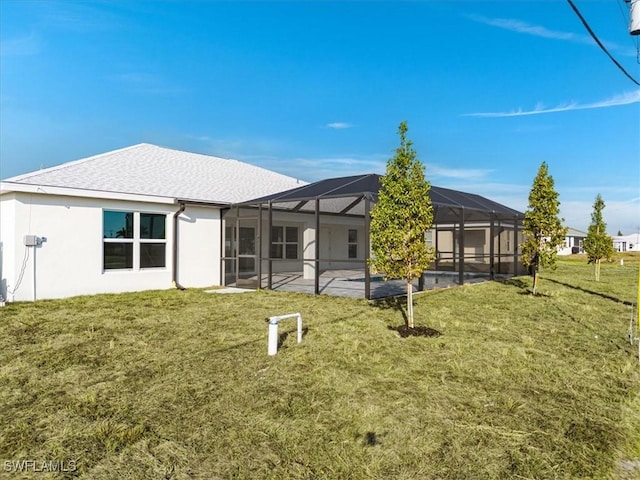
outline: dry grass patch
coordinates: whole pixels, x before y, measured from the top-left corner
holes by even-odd
[[[442,332],[441,337],[403,338],[390,329],[403,321],[396,308],[385,308],[359,300],[274,292],[227,295],[206,294],[196,290],[97,296],[5,306],[0,312],[0,432],[1,459],[77,460],[77,471],[51,474],[49,478],[126,479],[162,478],[313,479],[399,479],[614,478],[623,463],[640,459],[638,406],[640,379],[637,351],[625,338],[631,308],[623,302],[634,300],[632,267],[627,260],[624,267],[603,264],[601,283],[589,281],[590,265],[562,264],[556,273],[543,273],[540,298],[527,294],[528,278],[502,284],[495,282],[422,295],[416,299],[416,322]],[[267,316],[301,311],[307,331],[302,344],[296,344],[294,322],[281,324],[281,332],[291,331],[275,358],[266,356]],[[31,472],[10,478],[32,478]]]

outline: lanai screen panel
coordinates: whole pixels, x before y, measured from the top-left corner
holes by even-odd
[[[492,276],[496,273],[520,273],[518,247],[522,240],[521,234],[523,214],[515,210],[479,195],[439,187],[431,185],[430,196],[434,211],[434,226],[430,242],[438,252],[438,258],[430,269],[451,270],[459,273],[459,283],[464,283],[464,271],[486,272]],[[241,204],[246,207],[267,209],[272,212],[287,212],[315,216],[319,231],[323,227],[321,219],[329,216],[368,219],[367,205],[370,210],[375,204],[380,186],[380,175],[368,174],[327,179],[273,195],[263,197]],[[315,258],[317,267],[334,263],[332,258]],[[368,250],[361,268],[367,270]],[[320,243],[322,251],[322,243],[319,237],[315,240]],[[368,224],[365,220],[366,230],[368,236]]]
[[[313,212],[315,207],[313,200],[317,198],[323,199],[321,213],[341,214],[346,206],[355,199],[367,197],[374,203],[377,199],[381,176],[377,174],[361,175],[328,179],[305,185],[283,192],[255,199],[241,204],[256,206],[260,204],[266,205],[271,202],[272,208],[289,210]],[[435,222],[440,223],[458,221],[460,209],[464,209],[467,221],[477,221],[495,219],[511,220],[524,217],[522,213],[479,195],[454,190],[436,186],[431,186],[430,196],[435,212]],[[364,215],[363,207],[357,203],[347,213],[357,215]]]

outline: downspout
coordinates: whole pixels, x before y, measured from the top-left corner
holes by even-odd
[[[177,280],[178,273],[177,269],[178,265],[178,226],[179,216],[184,212],[186,208],[186,204],[183,202],[179,202],[179,209],[174,213],[173,218],[173,248],[172,255],[173,253],[172,270],[172,286],[180,290],[185,290],[185,287],[179,284]]]

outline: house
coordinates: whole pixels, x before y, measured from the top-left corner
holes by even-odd
[[[558,248],[558,255],[568,255],[573,254],[584,253],[583,242],[587,236],[587,233],[569,227],[566,234],[564,244]]]
[[[62,298],[76,295],[226,285],[265,288],[304,286],[314,294],[339,285],[373,298],[369,265],[369,213],[378,197],[379,175],[371,174],[322,180],[311,184],[252,165],[228,159],[141,144],[7,179],[0,183],[0,295],[9,301]],[[470,275],[510,275],[523,272],[518,248],[522,240],[522,213],[477,195],[432,186],[430,195],[434,208],[435,226],[425,237],[437,250],[437,258],[431,268],[439,275],[445,273],[461,284]],[[382,296],[392,290],[377,290]]]
[[[640,251],[640,233],[636,233],[627,235],[619,236],[612,236],[613,242],[614,250],[618,252],[636,251]]]
[[[202,287],[220,284],[222,211],[233,203],[293,188],[305,182],[239,161],[174,150],[148,144],[137,145],[7,179],[0,183],[0,296],[10,301],[68,297],[81,294],[110,293],[170,288],[173,283],[187,287]]]

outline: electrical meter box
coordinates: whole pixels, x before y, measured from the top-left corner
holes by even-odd
[[[40,239],[35,235],[25,235],[24,238],[24,245],[27,246],[38,246],[40,243]]]

